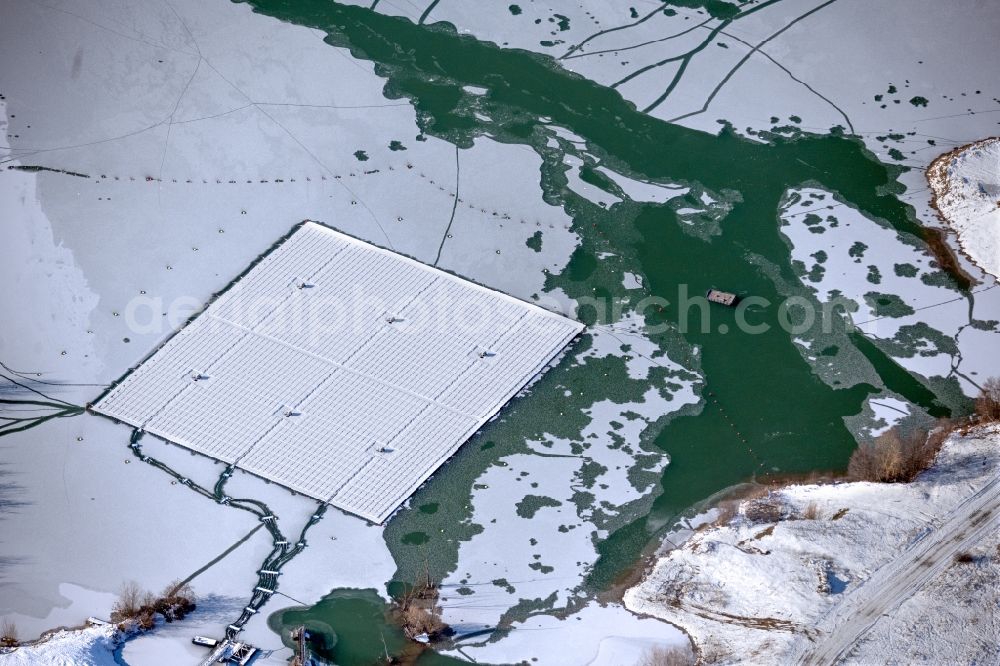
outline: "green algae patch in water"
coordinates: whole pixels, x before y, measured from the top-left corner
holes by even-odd
[[[910,373],[897,363],[874,343],[858,331],[851,331],[850,336],[852,341],[855,345],[877,369],[887,388],[903,396],[908,400],[925,409],[930,416],[941,418],[949,418],[952,414],[951,409],[940,403],[935,393],[921,383]]]
[[[426,532],[418,531],[406,533],[402,538],[402,542],[407,544],[416,545],[421,545],[427,543],[430,539],[429,535]]]
[[[518,516],[529,519],[534,517],[539,510],[545,507],[557,507],[562,506],[562,502],[548,497],[537,495],[527,495],[516,503],[516,512]]]
[[[303,625],[309,633],[309,646],[312,653],[325,661],[343,666],[371,666],[387,663],[386,654],[397,659],[394,663],[424,666],[449,666],[468,663],[445,656],[407,639],[400,627],[389,621],[390,608],[374,589],[340,589],[332,592],[311,607],[286,609],[275,612],[268,619],[268,626],[281,636],[285,645],[294,649],[296,644],[291,638],[291,631]]]
[[[542,248],[542,231],[536,231],[533,235],[526,240],[525,245],[531,249],[536,252],[541,252]]]
[[[286,645],[293,648],[294,644],[290,637],[291,630],[304,625],[311,634],[310,647],[320,658],[345,666],[352,664],[374,664],[384,657],[383,641],[391,654],[401,651],[407,642],[402,630],[387,621],[388,606],[375,590],[344,589],[334,591],[316,604],[308,608],[295,608],[278,611],[269,617],[268,624],[274,630],[280,633]]]

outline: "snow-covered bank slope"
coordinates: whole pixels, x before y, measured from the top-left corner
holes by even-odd
[[[38,665],[61,666],[113,666],[118,663],[114,657],[114,652],[118,645],[118,630],[112,626],[90,626],[79,630],[63,630],[36,644],[24,646],[5,653],[0,650],[0,663],[4,666],[25,666]]]
[[[855,663],[930,661],[934,663],[991,663],[1000,656],[996,640],[1000,610],[1000,430],[996,425],[947,440],[934,466],[910,484],[888,485],[865,483],[790,487],[764,498],[742,503],[739,514],[730,524],[701,531],[661,559],[642,583],[626,592],[625,603],[631,610],[665,619],[689,632],[708,663],[802,662],[829,663],[840,660]]]
[[[956,149],[937,158],[928,168],[927,177],[934,194],[934,203],[944,220],[956,230],[962,248],[983,270],[1000,277],[1000,138],[990,138]]]

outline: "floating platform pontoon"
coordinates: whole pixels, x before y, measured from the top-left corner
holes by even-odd
[[[736,294],[715,289],[709,289],[706,293],[706,297],[709,301],[727,306],[734,306],[737,302],[738,298]]]
[[[312,222],[302,223],[227,288],[208,307],[97,400],[92,410],[380,524],[584,328],[580,323]]]

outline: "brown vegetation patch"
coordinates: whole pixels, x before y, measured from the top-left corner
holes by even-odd
[[[773,523],[782,520],[785,516],[785,510],[783,504],[778,496],[770,494],[766,497],[747,501],[744,507],[743,513],[746,518],[752,522],[757,523]]]
[[[948,167],[954,158],[968,149],[999,140],[995,137],[961,146],[939,156],[932,161],[924,173],[931,188],[930,207],[935,210],[939,219],[946,224],[951,224],[939,207],[939,200],[948,194],[949,189]],[[923,227],[922,236],[939,266],[955,278],[961,289],[966,290],[974,283],[972,277],[962,269],[955,254],[945,240],[945,232],[939,229]],[[963,247],[962,252],[972,261],[968,252]],[[961,247],[961,237],[958,243]]]
[[[954,559],[955,562],[961,564],[966,564],[975,563],[978,559],[973,555],[967,551],[963,551],[955,554]]]
[[[848,467],[848,476],[853,480],[891,483],[912,481],[919,473],[929,467],[946,439],[954,432],[965,435],[968,430],[959,423],[948,419],[939,419],[934,428],[929,431],[917,429],[905,433],[895,426],[872,441],[861,444],[851,457]],[[1000,422],[1000,379],[993,377],[985,381],[975,402],[975,412],[969,419],[974,425]]]
[[[428,574],[423,582],[414,586],[395,602],[391,614],[394,621],[402,628],[404,633],[409,639],[423,643],[432,643],[450,634],[452,630],[440,619],[441,611],[438,605],[439,593],[439,586]]]
[[[978,421],[987,423],[1000,421],[1000,378],[993,377],[986,380],[982,386],[980,394],[977,398],[975,404],[975,410]]]
[[[695,656],[689,648],[678,646],[657,646],[649,649],[644,653],[637,665],[638,666],[693,666],[696,662]]]
[[[809,502],[800,514],[801,519],[808,520],[815,520],[819,518],[819,509],[816,502]]]
[[[921,235],[935,261],[941,269],[953,278],[960,289],[966,292],[975,282],[972,277],[963,269],[951,247],[947,244],[945,232],[940,229],[929,227],[922,227]]]
[[[948,435],[954,430],[954,424],[949,421],[942,419],[931,433],[921,429],[915,429],[905,433],[897,427],[893,427],[870,442],[863,442],[853,453],[848,465],[848,473],[851,480],[887,483],[903,483],[911,481],[922,471],[930,466]]]
[[[156,616],[160,614],[167,623],[182,619],[196,608],[194,592],[190,585],[181,583],[176,581],[167,586],[163,593],[157,596],[143,589],[134,581],[128,581],[121,586],[118,599],[113,605],[110,620],[124,630],[134,626],[144,631],[155,627]]]

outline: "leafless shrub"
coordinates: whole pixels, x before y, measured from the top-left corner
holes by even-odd
[[[144,630],[153,628],[157,614],[162,615],[167,622],[181,619],[188,613],[195,609],[194,592],[190,586],[179,582],[170,583],[160,597],[142,589],[136,581],[128,581],[122,585],[118,599],[112,607],[111,622],[121,625],[133,624]]]
[[[147,600],[148,593],[144,591],[136,581],[127,581],[121,585],[118,598],[112,606],[111,619],[112,623],[120,623],[137,617],[141,608]]]
[[[446,625],[435,612],[421,606],[411,605],[402,611],[402,619],[409,633],[415,636],[425,633],[429,636],[438,635],[446,629]]]
[[[783,507],[779,499],[772,496],[764,498],[751,500],[746,503],[743,512],[745,517],[749,520],[755,523],[759,523],[776,522],[782,519],[784,512]]]
[[[685,585],[679,581],[673,580],[669,580],[660,584],[658,588],[659,598],[665,603],[676,608],[681,608],[685,592]]]
[[[17,647],[19,644],[19,640],[17,627],[13,620],[9,618],[4,618],[0,624],[0,647]]]
[[[806,506],[802,511],[801,518],[805,520],[816,520],[819,516],[819,510],[818,505],[814,502],[809,502]]]
[[[975,563],[977,559],[976,557],[967,551],[961,551],[963,552],[956,553],[953,560],[957,563],[964,564]]]
[[[976,415],[980,421],[991,422],[1000,421],[1000,378],[994,377],[985,381],[981,390],[980,396],[976,400],[975,407]]]
[[[155,627],[155,613],[148,607],[143,607],[135,618],[133,618],[140,630],[147,631]]]
[[[404,632],[409,638],[414,639],[422,634],[426,634],[430,640],[434,641],[450,633],[451,629],[443,621],[440,616],[441,610],[438,605],[439,591],[438,583],[432,580],[428,572],[423,581],[413,587],[394,604],[393,615],[396,623],[400,625]]]
[[[959,424],[951,419],[940,418],[936,423],[934,427],[927,436],[926,446],[933,451],[935,456],[940,450],[945,440],[958,429]]]
[[[714,508],[718,513],[711,522],[700,525],[699,530],[714,527],[727,526],[740,512],[740,507],[742,503],[750,502],[754,500],[769,497],[772,490],[770,486],[763,484],[745,484],[737,488],[715,504]]]
[[[189,584],[178,581],[174,581],[166,587],[160,598],[155,600],[153,606],[154,611],[162,615],[167,622],[183,619],[185,615],[196,608],[194,590]]]
[[[952,430],[952,423],[942,419],[931,433],[918,429],[904,434],[897,428],[891,428],[871,442],[862,443],[853,453],[848,466],[848,474],[853,480],[890,483],[909,482],[932,463],[943,442]]]
[[[689,648],[678,646],[656,646],[646,650],[636,666],[691,666],[696,663],[694,656]]]

